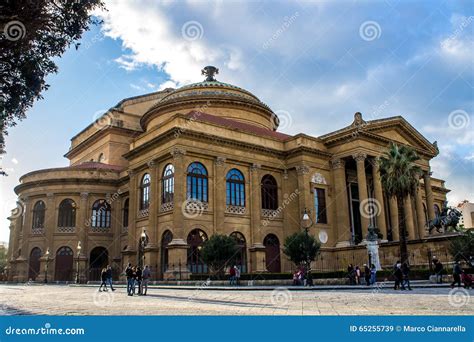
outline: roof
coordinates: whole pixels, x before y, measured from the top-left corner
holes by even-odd
[[[125,168],[121,166],[108,164],[97,162],[83,162],[83,163],[67,167],[67,168],[78,169],[94,169],[107,170],[120,171]]]
[[[207,122],[219,125],[234,130],[238,130],[253,133],[261,136],[265,136],[280,140],[286,140],[292,136],[286,134],[274,131],[264,128],[245,123],[230,119],[224,118],[210,114],[202,112],[196,111],[191,111],[185,115],[185,116],[195,121]]]

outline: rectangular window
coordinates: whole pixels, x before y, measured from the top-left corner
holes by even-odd
[[[315,210],[316,214],[316,223],[321,223],[326,224],[327,222],[326,204],[325,193],[325,189],[315,188],[314,191]]]

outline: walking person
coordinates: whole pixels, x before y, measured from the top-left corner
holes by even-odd
[[[104,286],[104,290],[102,291],[107,291],[107,272],[106,268],[103,268],[101,272],[101,283],[98,291],[101,292],[102,290],[102,286]]]
[[[142,289],[143,288],[142,294],[145,295],[147,294],[148,283],[150,278],[151,278],[151,271],[148,265],[146,265],[143,271],[142,277],[143,277]]]
[[[135,272],[137,284],[138,291],[138,295],[142,295],[142,285],[143,275],[142,270],[140,266],[137,266],[136,268],[136,272]]]
[[[450,288],[454,288],[454,286],[457,282],[457,287],[461,287],[461,275],[463,272],[463,271],[458,261],[455,261],[455,263],[453,269],[453,281],[450,286],[452,287]]]
[[[401,265],[400,261],[396,261],[398,262],[394,265],[394,275],[395,279],[394,290],[399,290],[403,279],[403,274],[401,269]]]
[[[113,279],[112,269],[110,265],[107,265],[107,270],[106,268],[107,276],[107,285],[108,283],[112,291],[116,291],[115,290],[112,283]]]
[[[364,264],[364,275],[366,286],[370,286],[371,272],[371,271],[367,264]]]
[[[374,285],[376,282],[376,276],[377,270],[374,264],[371,264],[370,273],[371,271],[371,276],[370,281],[371,285]]]
[[[360,281],[361,273],[359,266],[356,266],[355,269],[355,283],[356,285],[360,285]]]
[[[409,266],[407,262],[404,262],[401,269],[402,271],[402,277],[401,290],[405,290],[406,288],[406,287],[411,291],[412,289],[410,285],[409,274],[410,270]]]
[[[231,286],[234,285],[235,281],[236,272],[234,267],[230,267],[229,272],[230,276],[230,280],[229,282]]]
[[[129,263],[125,271],[125,273],[127,280],[127,294],[130,296],[134,295],[132,290],[134,286],[133,282],[134,282],[132,265]]]
[[[235,275],[236,285],[239,285],[240,283],[241,272],[238,266],[235,265],[234,267],[235,269]]]
[[[443,267],[442,263],[436,258],[433,258],[433,262],[435,266],[434,269],[435,274],[436,278],[436,282],[440,284],[442,283],[442,279]]]
[[[350,285],[354,285],[355,283],[355,273],[354,268],[352,264],[349,264],[349,265],[347,269],[349,281]]]

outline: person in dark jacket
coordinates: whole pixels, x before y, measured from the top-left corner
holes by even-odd
[[[106,268],[103,268],[101,272],[101,282],[98,292],[102,291],[102,285],[103,287],[104,285],[104,289],[103,291],[107,291],[107,272]]]
[[[136,269],[135,273],[137,285],[138,295],[142,295],[142,279],[143,281],[142,274],[142,270],[140,266],[137,266]]]
[[[365,281],[367,286],[370,286],[371,271],[367,264],[364,264],[364,275]]]
[[[403,276],[403,274],[401,268],[401,264],[398,260],[394,267],[394,275],[395,279],[394,290],[396,290],[400,289],[400,286],[402,282]]]
[[[404,262],[401,269],[402,271],[402,275],[401,290],[405,290],[407,288],[411,291],[412,289],[410,285],[409,274],[410,270],[409,266],[407,262]]]
[[[350,285],[355,285],[355,275],[354,266],[351,264],[350,263],[347,269]]]
[[[125,271],[125,273],[127,280],[127,292],[129,296],[133,296],[133,292],[134,284],[133,271],[131,263],[129,263]]]
[[[442,279],[443,267],[442,263],[437,259],[435,257],[433,260],[434,266],[434,270],[436,278],[436,282],[438,283],[442,283]]]
[[[107,265],[107,270],[106,268],[107,276],[107,282],[109,285],[112,291],[115,291],[114,287],[113,289],[112,279],[113,281],[112,269],[110,265]]]
[[[461,287],[461,275],[463,272],[463,271],[458,261],[455,261],[455,263],[453,269],[453,282],[451,283],[451,287],[454,288],[454,286],[457,282],[457,287]]]

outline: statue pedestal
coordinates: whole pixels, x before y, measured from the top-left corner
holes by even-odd
[[[368,253],[371,257],[371,263],[375,265],[377,271],[382,269],[381,267],[379,253],[379,244],[377,240],[373,241],[367,240],[366,243],[366,247],[368,251]]]

